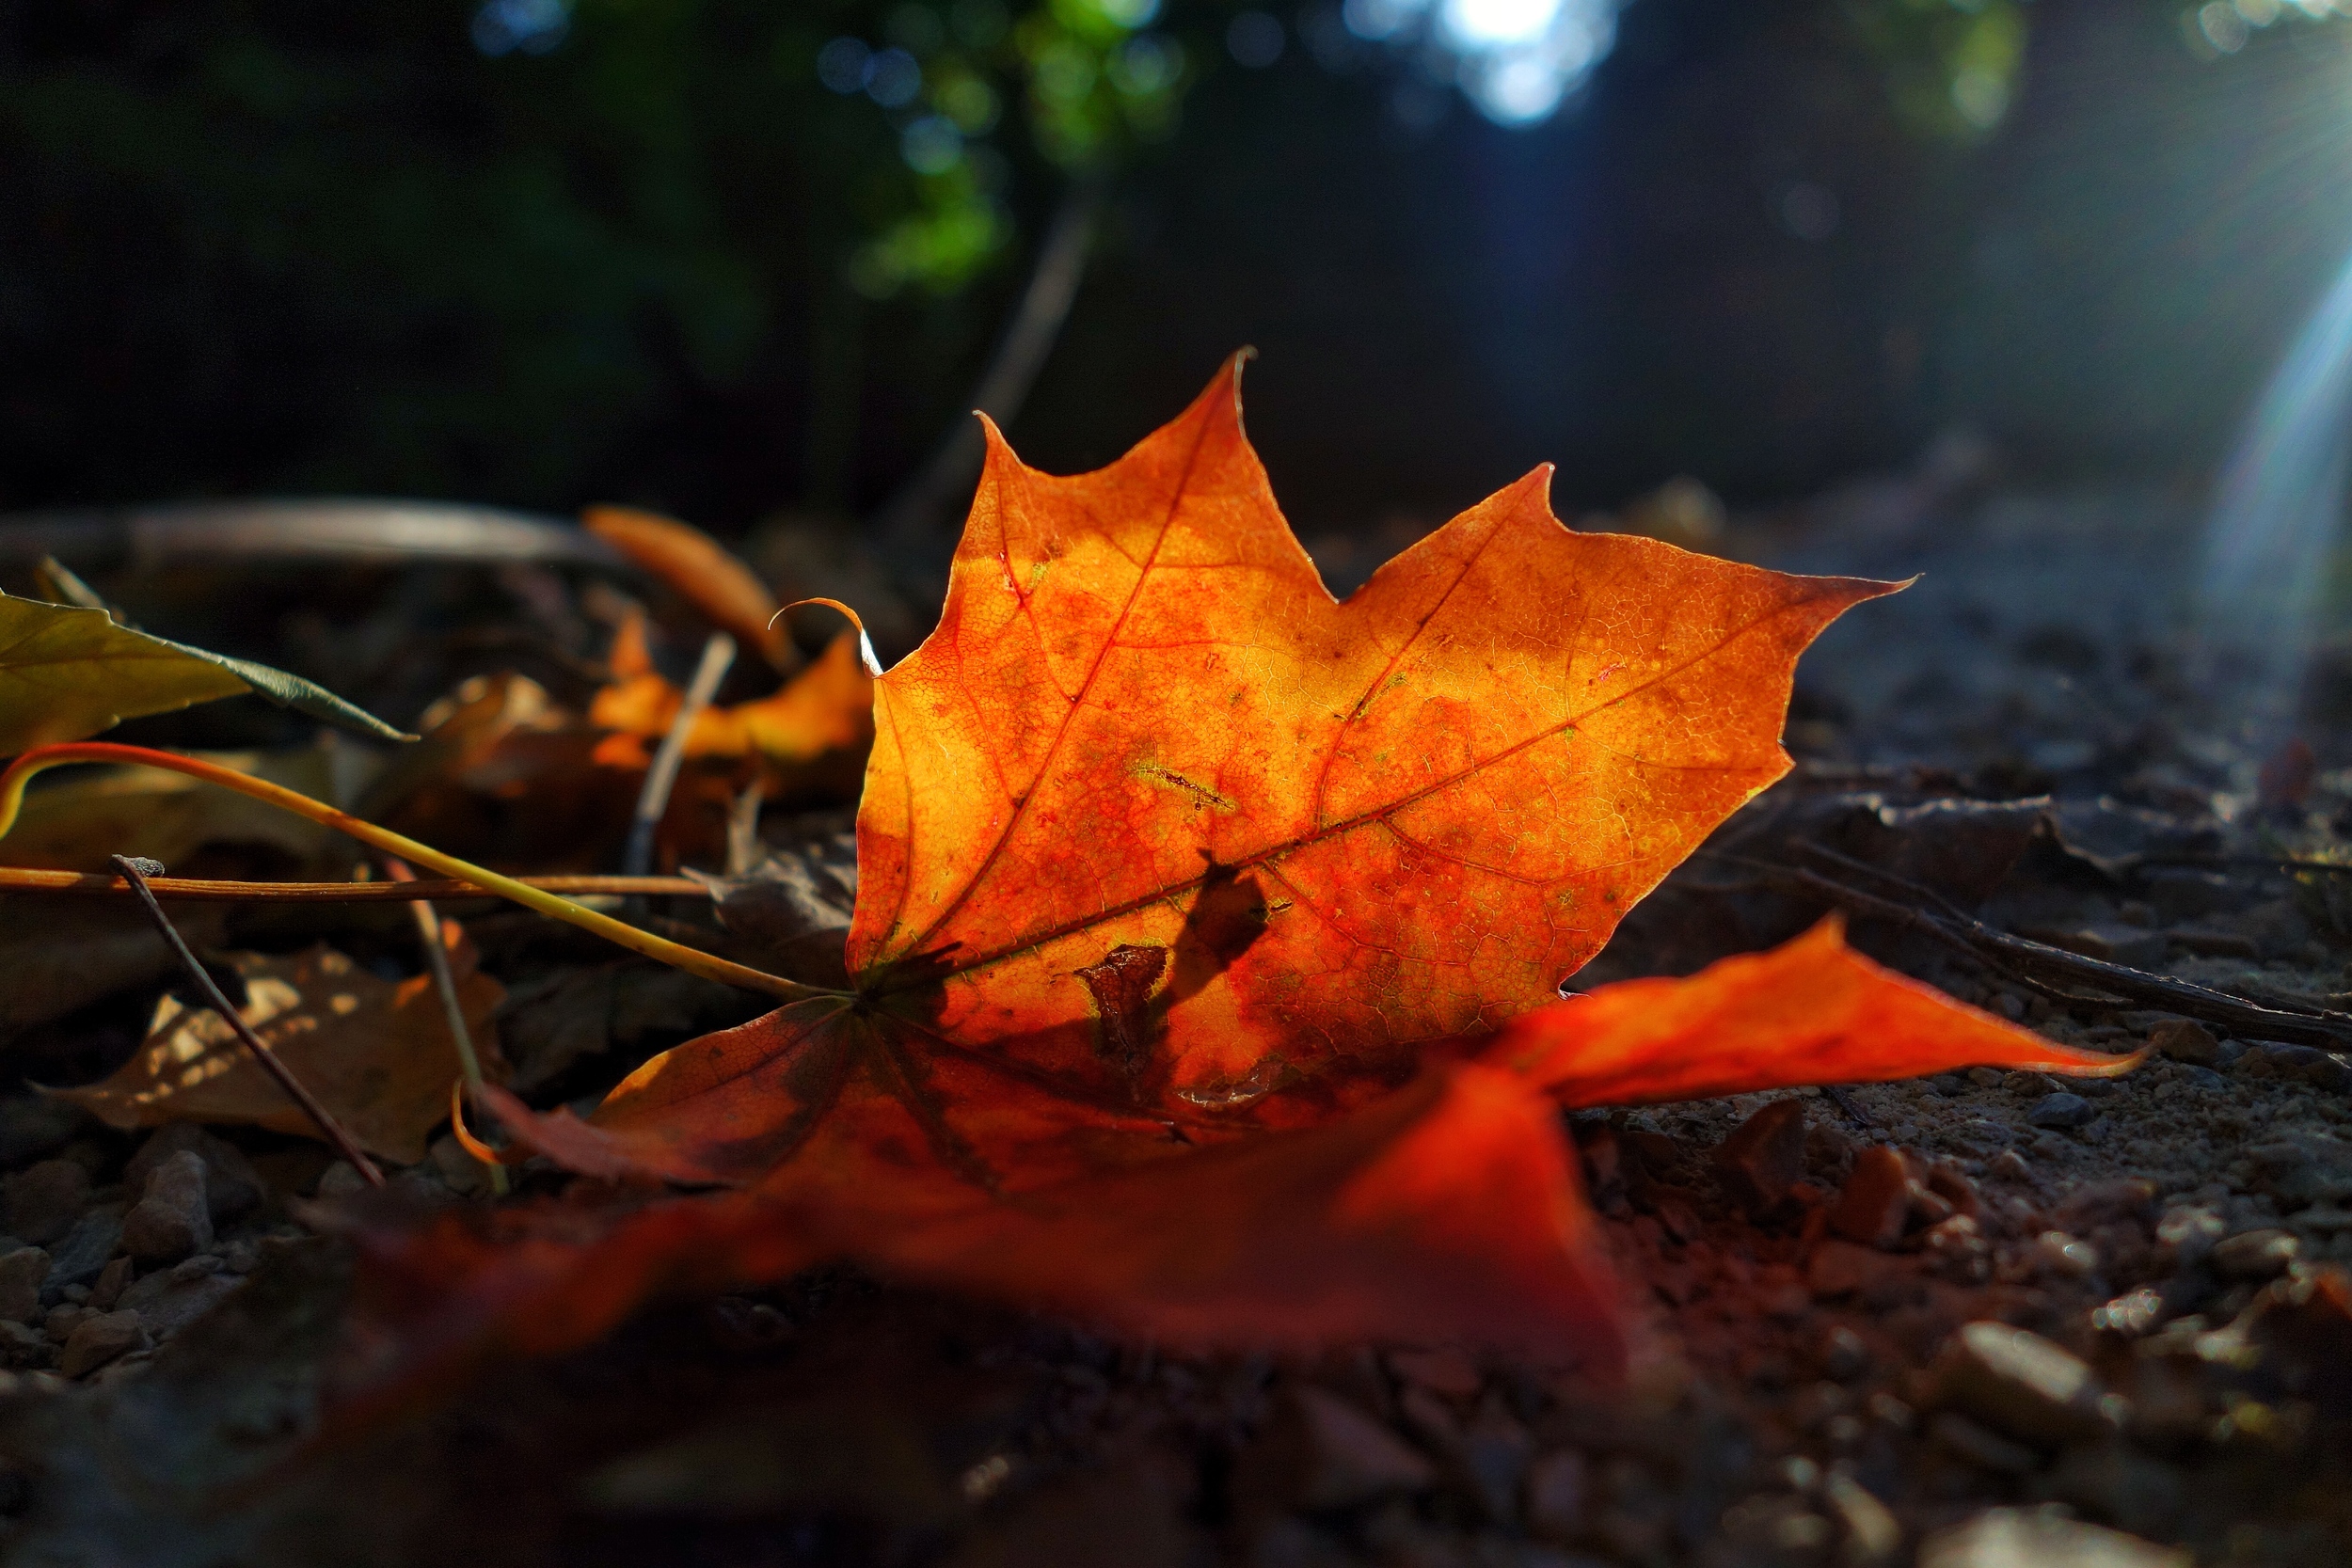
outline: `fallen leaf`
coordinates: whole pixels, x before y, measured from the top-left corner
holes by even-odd
[[[1888,1066],[1852,1033],[1874,1021],[1937,1030],[1931,1055],[2115,1070],[1885,974],[1820,935],[1766,969],[1790,986],[1831,974],[1849,988],[1845,1013],[1808,1036],[1769,1013],[1748,1033],[1740,971],[1692,980],[1678,1013],[1711,1034],[1628,1035],[1648,1006],[1536,1014],[1553,1034],[1492,1039],[1491,1030],[1549,1003],[1636,899],[1728,813],[1788,768],[1778,737],[1798,652],[1838,611],[1889,585],[1782,576],[1634,538],[1570,534],[1546,508],[1541,472],[1461,515],[1335,605],[1282,522],[1240,428],[1232,367],[1187,413],[1103,472],[1059,480],[1025,468],[995,436],[938,630],[879,683],[844,992],[809,999],[656,1057],[584,1121],[487,1097],[522,1148],[620,1187],[368,1240],[379,1374],[395,1386],[466,1351],[562,1349],[601,1332],[651,1292],[758,1279],[834,1258],[1186,1341],[1295,1343],[1337,1337],[1468,1339],[1617,1358],[1614,1289],[1594,1248],[1552,1091],[1577,1088],[1570,1038],[1604,1057],[1622,1036],[1625,1083],[1665,1082],[1660,1053],[1712,1053],[1715,1093]],[[693,1197],[649,1196],[661,1183],[719,1188]]]
[[[716,627],[732,635],[742,645],[756,649],[777,673],[789,673],[799,663],[787,630],[777,619],[783,607],[754,571],[710,535],[677,520],[626,507],[596,506],[583,513],[583,526],[676,593]]]
[[[158,983],[181,973],[177,959],[137,907],[113,900],[62,900],[51,895],[23,895],[0,898],[0,1042],[24,1030],[60,1018],[118,992]],[[199,949],[218,942],[225,931],[228,905],[190,904],[175,908],[174,920],[185,939]]]
[[[704,708],[689,731],[684,754],[690,758],[757,758],[780,773],[833,752],[863,750],[872,739],[873,682],[863,666],[856,631],[838,635],[819,657],[771,696],[730,706]],[[616,679],[592,699],[588,721],[599,728],[652,744],[667,734],[683,703],[683,690],[655,672],[644,652],[640,624],[626,624],[611,660]],[[613,758],[641,755],[633,751],[608,752]]]
[[[95,735],[127,719],[184,708],[195,704],[251,692],[320,720],[380,739],[413,739],[313,683],[271,667],[222,656],[118,626],[103,610],[51,604],[0,594],[0,755]]]
[[[386,981],[322,944],[288,958],[243,953],[229,957],[247,993],[239,1015],[369,1152],[406,1164],[423,1160],[431,1130],[449,1116],[450,1092],[462,1069],[430,976]],[[215,1013],[167,995],[158,1004],[147,1039],[129,1062],[98,1085],[50,1091],[119,1128],[135,1129],[178,1120],[250,1125],[316,1138],[318,1131]],[[471,967],[469,948],[459,939],[451,942],[462,1010],[486,1073],[503,1077],[491,1020],[504,989]]]

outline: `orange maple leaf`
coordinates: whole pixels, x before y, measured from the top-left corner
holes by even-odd
[[[1338,1337],[1487,1340],[1613,1364],[1620,1350],[1613,1288],[1595,1251],[1557,1105],[1915,1074],[1973,1062],[2107,1073],[2127,1063],[2058,1046],[1866,963],[1828,927],[1774,954],[1561,1003],[1557,988],[1600,948],[1621,915],[1725,816],[1789,767],[1778,743],[1796,657],[1831,618],[1892,584],[1780,575],[1630,537],[1570,533],[1548,511],[1543,469],[1450,522],[1335,604],[1283,521],[1239,422],[1236,362],[1181,417],[1101,472],[1059,479],[1025,467],[995,433],[938,630],[878,684],[846,992],[815,995],[646,1063],[587,1122],[488,1096],[521,1148],[623,1186],[370,1239],[372,1300],[406,1370],[462,1349],[558,1350],[594,1337],[655,1291],[746,1283],[834,1258],[1189,1341],[1297,1342]]]

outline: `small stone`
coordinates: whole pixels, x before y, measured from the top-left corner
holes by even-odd
[[[1853,1168],[1830,1213],[1829,1227],[1836,1235],[1866,1245],[1890,1247],[1900,1240],[1910,1209],[1910,1174],[1901,1157],[1893,1148],[1876,1146],[1863,1149],[1855,1159]]]
[[[126,1164],[123,1179],[126,1191],[142,1194],[151,1172],[175,1154],[189,1151],[201,1157],[205,1167],[205,1187],[209,1214],[216,1227],[247,1212],[260,1203],[262,1190],[261,1179],[242,1150],[193,1122],[171,1122],[154,1132]]]
[[[63,1347],[58,1369],[68,1378],[79,1378],[143,1345],[146,1336],[136,1311],[120,1310],[110,1313],[92,1315],[76,1326]]]
[[[1848,1475],[1833,1472],[1825,1481],[1821,1491],[1846,1528],[1845,1560],[1858,1568],[1893,1560],[1902,1543],[1902,1528],[1894,1514],[1880,1499]]]
[[[2034,1174],[2031,1164],[2016,1150],[2012,1148],[2003,1150],[1989,1163],[1987,1168],[1989,1174],[2004,1180],[2024,1181],[2031,1180]]]
[[[481,1196],[490,1190],[489,1169],[464,1148],[453,1136],[444,1136],[430,1145],[426,1164],[443,1184],[461,1196]]]
[[[2026,1118],[2034,1127],[2048,1130],[2066,1130],[2079,1128],[2090,1122],[2096,1116],[2096,1110],[2084,1096],[2066,1091],[2057,1091],[2044,1096],[2030,1108]]]
[[[142,1196],[124,1217],[122,1245],[132,1258],[144,1262],[175,1262],[212,1245],[213,1228],[206,1189],[206,1168],[202,1157],[190,1149],[171,1154],[149,1173]]]
[[[313,1190],[313,1196],[322,1200],[350,1197],[368,1189],[368,1182],[349,1162],[339,1160],[328,1166],[319,1177]]]
[[[56,1356],[56,1347],[40,1331],[26,1324],[0,1319],[0,1363],[12,1370],[53,1367]]]
[[[2072,1279],[2087,1279],[2098,1271],[2099,1261],[2097,1251],[2085,1242],[2062,1231],[2050,1230],[2041,1233],[2035,1240],[2035,1259],[2044,1275]]]
[[[28,1323],[40,1315],[40,1291],[50,1270],[50,1255],[40,1248],[26,1246],[0,1256],[0,1319]]]
[[[41,1330],[52,1342],[62,1344],[81,1323],[97,1314],[87,1307],[76,1304],[55,1306],[45,1314]]]
[[[1583,1455],[1575,1449],[1561,1449],[1539,1456],[1529,1467],[1523,1485],[1523,1518],[1527,1528],[1535,1534],[1557,1540],[1573,1540],[1581,1532],[1587,1490],[1587,1467]]]
[[[2004,1075],[1998,1069],[1979,1066],[1969,1069],[1965,1075],[1970,1085],[1981,1088],[1995,1088],[2002,1083]]]
[[[2216,1270],[2227,1279],[2258,1282],[2275,1277],[2295,1261],[2300,1249],[2296,1237],[2281,1228],[2264,1228],[2245,1232],[2219,1242],[2212,1249],[2211,1258]]]
[[[2173,1060],[2210,1068],[2219,1059],[2218,1040],[2203,1024],[2188,1019],[2174,1018],[2158,1024],[2148,1037],[2150,1046],[2159,1054]]]
[[[1840,1383],[1853,1382],[1870,1370],[1872,1359],[1867,1342],[1851,1328],[1838,1325],[1831,1328],[1823,1338],[1821,1355],[1822,1370],[1827,1376]]]
[[[1311,1385],[1292,1388],[1278,1402],[1273,1418],[1254,1449],[1250,1469],[1274,1494],[1266,1501],[1311,1510],[1350,1507],[1388,1494],[1422,1491],[1433,1484],[1436,1473],[1428,1461],[1380,1422],[1339,1396]]]
[[[70,1160],[55,1159],[41,1162],[0,1183],[0,1198],[5,1200],[7,1232],[35,1245],[45,1245],[66,1236],[82,1215],[90,1196],[90,1177],[82,1165]]]
[[[1391,1351],[1386,1357],[1390,1370],[1402,1381],[1449,1398],[1467,1399],[1479,1393],[1485,1380],[1475,1363],[1460,1349],[1449,1346],[1427,1350]]]
[[[1928,1440],[1941,1449],[1979,1468],[2003,1474],[2025,1475],[2039,1467],[2040,1456],[2032,1449],[1997,1434],[1967,1418],[1949,1411],[1937,1414],[1927,1426]]]
[[[2175,1271],[2196,1266],[2209,1257],[2226,1230],[2225,1222],[2210,1208],[2185,1204],[2167,1211],[2159,1221],[2154,1234],[2159,1247]]]
[[[1807,1264],[1806,1284],[1818,1300],[1860,1293],[1869,1297],[1907,1281],[1914,1271],[1909,1261],[1868,1247],[1829,1238],[1816,1247]]]
[[[2258,1171],[2257,1185],[2287,1210],[2316,1203],[2339,1203],[2352,1198],[2352,1149],[2331,1138],[2300,1138],[2253,1145],[2244,1151]]]
[[[44,1300],[54,1300],[69,1285],[92,1283],[119,1250],[125,1210],[118,1203],[87,1210],[62,1242],[51,1247],[51,1272],[42,1288]]]
[[[1725,1189],[1753,1215],[1759,1215],[1776,1207],[1804,1174],[1808,1128],[1802,1101],[1792,1097],[1769,1102],[1745,1120],[1714,1149],[1713,1158]]]
[[[2157,1546],[2140,1539],[2042,1511],[1994,1509],[1933,1535],[1921,1544],[1916,1568],[2192,1568],[2193,1559],[2188,1550]]]
[[[1946,1342],[1933,1368],[1940,1401],[2014,1436],[2029,1441],[2054,1443],[2104,1436],[2122,1423],[2123,1402],[2106,1393],[2089,1366],[2065,1349],[2037,1335],[1995,1321],[1967,1323]]]
[[[2352,1092],[2352,1066],[2337,1055],[2312,1047],[2268,1041],[2251,1041],[2235,1069],[2243,1076],[2303,1083],[2331,1092]]]
[[[113,1259],[102,1271],[96,1283],[90,1288],[87,1304],[103,1312],[115,1309],[123,1291],[131,1282],[135,1266],[132,1259],[125,1257]]]
[[[117,1307],[137,1310],[150,1332],[160,1340],[173,1336],[243,1285],[242,1277],[225,1273],[200,1273],[183,1278],[176,1269],[151,1273],[125,1289]]]

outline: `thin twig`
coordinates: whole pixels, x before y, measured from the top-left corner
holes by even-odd
[[[2352,864],[2299,858],[2248,855],[2203,855],[2181,853],[2149,853],[2134,857],[2134,863],[2139,866],[2194,867],[2265,869],[2352,876]]]
[[[1080,175],[1069,188],[1041,245],[1023,295],[973,394],[972,406],[1003,426],[1018,413],[1066,323],[1086,269],[1106,187],[1101,175]],[[943,509],[979,474],[985,445],[977,420],[961,419],[921,467],[877,512],[869,528],[896,566],[903,585],[936,601],[947,539],[940,525]]]
[[[1814,870],[1780,867],[1737,856],[1714,857],[1765,873],[1856,915],[1916,930],[1979,960],[2026,979],[2038,990],[2050,990],[2049,981],[2104,991],[2126,1000],[2220,1025],[2238,1036],[2342,1048],[2352,1043],[2352,1015],[2324,1009],[2284,1010],[2183,980],[2074,953],[1998,930],[1972,917],[1948,919],[1919,907],[1856,889]]]
[[[469,1094],[479,1103],[485,1078],[469,1029],[437,912],[431,901],[418,900],[408,906],[418,928],[427,961],[459,1059],[463,1078]],[[396,857],[386,856],[386,872],[394,882],[415,887],[417,879],[412,869]],[[505,1196],[509,1186],[503,1167],[494,1164],[488,1167],[493,1193]]]
[[[323,1135],[371,1186],[382,1187],[385,1180],[377,1167],[330,1112],[310,1094],[246,1022],[184,942],[148,887],[146,879],[151,866],[158,873],[164,868],[156,862],[117,855],[110,858],[137,894],[151,923],[162,935],[208,1004],[223,1019],[262,1067],[315,1124]]]
[[[695,721],[711,701],[733,660],[737,647],[732,638],[724,632],[713,632],[706,642],[697,669],[641,787],[624,856],[623,873],[631,876],[644,875],[650,865],[656,831],[666,810]]]
[[[387,882],[267,882],[157,877],[150,879],[149,889],[158,899],[212,902],[355,903],[410,902],[421,895],[436,901],[497,900],[503,895],[454,879],[420,879],[406,888]],[[689,878],[569,875],[516,878],[516,882],[539,891],[574,895],[707,896],[707,885]],[[121,878],[101,874],[0,866],[0,892],[131,895],[135,890]]]

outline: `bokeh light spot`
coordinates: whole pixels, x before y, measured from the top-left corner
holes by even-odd
[[[871,51],[863,40],[853,37],[840,37],[830,40],[817,54],[817,69],[820,83],[832,91],[845,95],[853,94],[863,90]]]
[[[1532,43],[1545,37],[1559,20],[1565,0],[1446,0],[1440,16],[1445,33],[1455,45],[1469,49]]]
[[[474,14],[470,29],[471,39],[479,52],[493,57],[515,52],[530,55],[544,55],[561,43],[569,31],[571,16],[568,0],[487,0]]]
[[[1280,22],[1269,13],[1259,10],[1246,10],[1236,15],[1228,25],[1225,38],[1228,52],[1235,61],[1246,69],[1263,70],[1275,64],[1285,49],[1285,35]]]
[[[883,107],[900,107],[912,102],[921,90],[922,70],[914,56],[903,50],[892,48],[874,54],[866,63],[863,84],[867,96]]]

